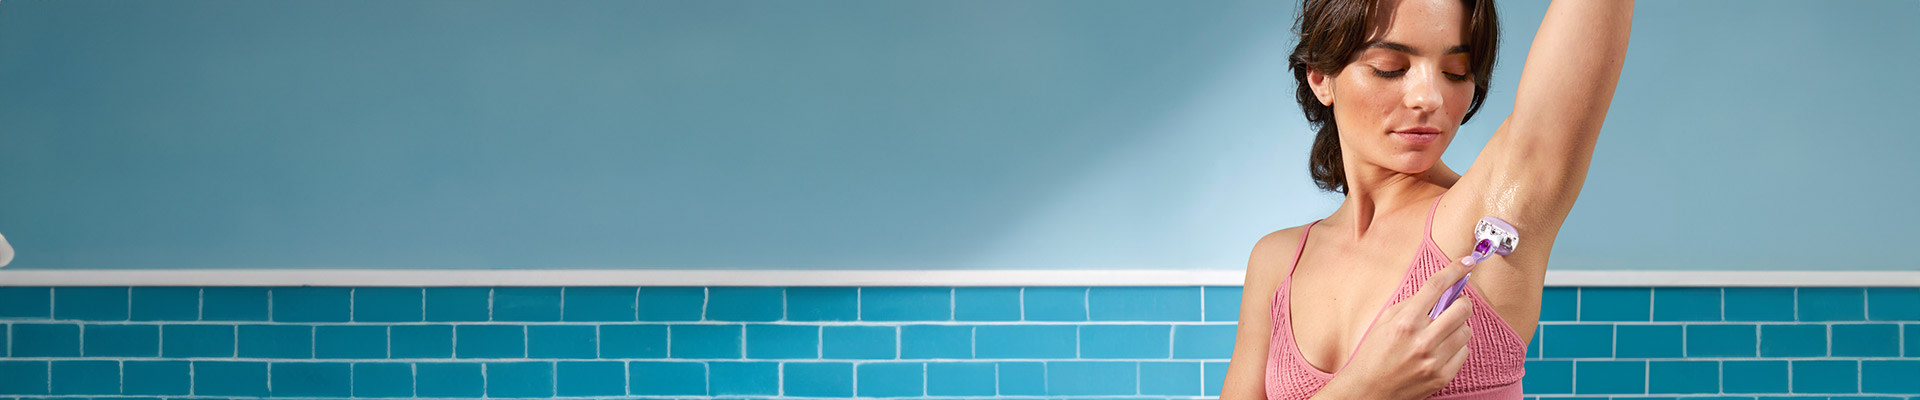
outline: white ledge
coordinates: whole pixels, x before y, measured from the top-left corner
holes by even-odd
[[[657,269],[523,270],[329,269],[205,269],[149,270],[105,269],[79,270],[0,270],[0,286],[352,286],[356,287],[541,286],[1241,286],[1244,278],[1242,270],[663,270]],[[1544,283],[1548,286],[1646,286],[1679,287],[1776,286],[1815,287],[1854,286],[1905,287],[1920,286],[1920,271],[1643,271],[1621,270],[1549,270]]]

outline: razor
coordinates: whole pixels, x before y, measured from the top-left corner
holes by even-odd
[[[1463,264],[1471,266],[1495,255],[1509,255],[1518,243],[1517,229],[1505,221],[1498,218],[1489,216],[1479,220],[1474,230],[1476,244],[1472,253],[1460,259]],[[1437,318],[1463,291],[1471,274],[1471,271],[1445,291],[1429,313],[1430,319]]]

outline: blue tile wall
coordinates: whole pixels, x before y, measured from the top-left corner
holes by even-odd
[[[414,368],[412,364],[401,362],[357,362],[352,364],[352,397],[410,397],[414,392]]]
[[[528,322],[543,322],[560,321],[562,314],[562,304],[563,288],[536,288],[517,287],[513,288],[498,288],[493,290],[492,320],[497,321]]]
[[[637,288],[603,287],[573,287],[563,289],[562,318],[567,321],[605,321],[609,322],[636,321]]]
[[[185,321],[198,320],[200,316],[200,301],[202,294],[200,288],[182,287],[134,287],[131,292],[131,321]]]
[[[1021,288],[1003,287],[961,287],[954,290],[954,320],[959,321],[1022,321],[1022,292]]]
[[[423,288],[363,288],[352,291],[353,305],[352,317],[354,321],[367,322],[417,322],[423,320]]]
[[[130,288],[122,287],[62,287],[54,289],[54,319],[67,320],[123,321],[129,320]]]
[[[420,397],[481,397],[484,393],[485,381],[480,363],[419,362],[415,364],[415,394]]]
[[[928,362],[926,366],[926,374],[927,396],[996,396],[995,385],[996,365],[991,362]],[[1889,371],[1897,370],[1890,367]]]
[[[577,287],[492,288],[0,287],[0,400],[85,397],[118,399],[337,398],[939,398],[1196,399],[1218,396],[1233,348],[1242,293],[1239,287]],[[1524,387],[1530,398],[1920,399],[1920,288],[1551,288],[1543,293],[1540,325],[1531,344]]]
[[[554,391],[557,396],[568,397],[603,396],[620,396],[626,394],[626,364],[618,361],[576,361],[554,363]]]
[[[784,365],[784,393],[790,396],[813,397],[850,397],[853,392],[853,364],[844,362],[791,362]]]
[[[766,306],[770,304],[781,302],[784,295],[784,288],[736,287],[715,287],[707,290],[706,319],[717,321],[776,321],[782,319],[784,311],[779,308]]]

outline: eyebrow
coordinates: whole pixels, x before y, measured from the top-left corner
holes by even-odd
[[[1380,41],[1374,41],[1367,44],[1364,48],[1378,48],[1400,52],[1418,56],[1423,55],[1421,52],[1408,45],[1396,42]],[[1444,54],[1448,55],[1455,54],[1464,54],[1469,52],[1469,47],[1466,45],[1456,45],[1448,49]]]

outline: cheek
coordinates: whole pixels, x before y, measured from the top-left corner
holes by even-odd
[[[1458,125],[1458,120],[1463,119],[1466,111],[1471,105],[1475,91],[1474,86],[1470,83],[1462,83],[1457,87],[1450,91],[1447,103],[1449,114],[1456,118],[1456,125]]]
[[[1402,103],[1400,88],[1391,82],[1374,79],[1354,79],[1346,84],[1350,89],[1344,111],[1351,118],[1351,125],[1370,131],[1383,127],[1376,126],[1394,112]]]

